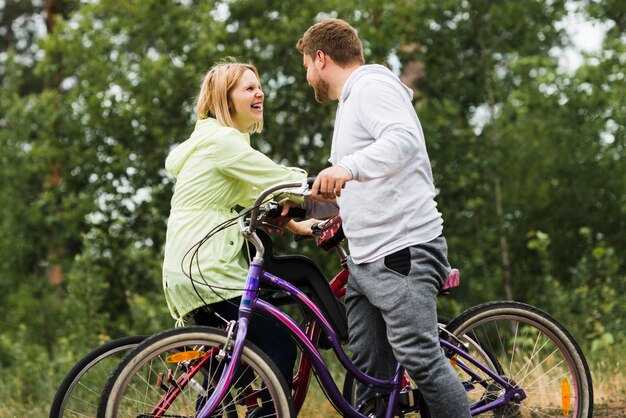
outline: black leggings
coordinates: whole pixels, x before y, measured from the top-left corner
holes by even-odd
[[[267,354],[278,368],[289,386],[291,387],[293,376],[293,370],[297,354],[296,344],[287,331],[277,325],[270,320],[258,314],[253,314],[252,319],[249,324],[247,336],[249,340]],[[238,317],[238,312],[240,301],[240,297],[226,301],[224,301],[209,305],[209,308],[227,320],[236,320]],[[193,317],[196,324],[215,327],[224,328],[224,322],[214,314],[204,309],[199,309],[194,313]]]

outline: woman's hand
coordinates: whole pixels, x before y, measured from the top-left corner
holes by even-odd
[[[280,201],[279,204],[282,208],[281,215],[281,217],[286,217],[288,214],[290,209],[293,208],[297,208],[301,207],[301,204],[290,200],[287,198]]]
[[[282,200],[278,203],[282,209],[280,215],[276,217],[270,217],[266,215],[263,219],[261,224],[264,229],[270,233],[276,233],[282,235],[284,228],[289,229],[289,224],[293,223],[289,214],[289,210],[292,208],[299,208],[301,205],[286,198]]]
[[[292,220],[287,223],[285,227],[290,231],[298,235],[310,236],[313,237],[314,235],[312,230],[312,226],[321,222],[323,222],[319,220],[314,218],[309,219],[297,222]]]
[[[293,222],[291,218],[283,216],[275,217],[271,217],[265,216],[261,222],[261,227],[269,233],[276,233],[282,235],[284,229],[289,223]]]

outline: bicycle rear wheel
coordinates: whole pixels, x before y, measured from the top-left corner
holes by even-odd
[[[142,336],[130,336],[112,340],[94,349],[77,362],[65,376],[58,389],[51,406],[49,418],[86,417],[92,417],[96,415],[99,399],[107,379],[124,355],[148,337]]]
[[[447,327],[448,331],[461,338],[469,336],[496,358],[500,376],[525,392],[526,398],[520,401],[511,400],[506,405],[480,415],[487,417],[568,417],[585,418],[593,416],[593,391],[591,377],[585,357],[571,334],[554,318],[537,308],[517,302],[503,301],[483,304],[469,309],[453,320]],[[485,380],[482,385],[468,377],[464,382],[471,403],[482,401],[493,401],[503,394],[502,388],[485,374],[475,369]],[[470,354],[475,354],[475,347],[469,346]]]
[[[107,382],[98,409],[98,417],[105,418],[117,417],[121,418],[144,416],[157,417],[161,416],[194,417],[200,406],[205,403],[219,379],[228,358],[220,359],[219,352],[226,342],[226,333],[219,329],[195,326],[165,331],[146,340],[124,358]],[[288,387],[277,368],[261,350],[250,343],[245,344],[240,365],[229,392],[212,416],[236,417],[241,416],[275,416],[283,418],[294,416],[294,411]]]

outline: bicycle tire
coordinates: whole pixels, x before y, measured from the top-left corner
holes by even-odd
[[[57,390],[50,409],[49,418],[55,418],[95,416],[100,395],[104,387],[104,383],[122,357],[148,337],[144,335],[125,337],[109,341],[102,345],[95,348],[74,364],[62,381]]]
[[[227,340],[226,332],[220,329],[202,326],[195,326],[164,331],[149,338],[139,345],[122,360],[107,382],[98,407],[98,418],[124,418],[128,416],[195,416],[198,402],[206,401],[211,387],[217,383],[227,359],[222,361],[212,354],[223,347]],[[280,418],[285,418],[295,416],[289,388],[281,374],[271,360],[257,347],[246,341],[241,358],[241,365],[237,372],[237,380],[230,389],[219,410],[213,412],[212,416],[248,416],[264,408],[263,413],[269,409]],[[181,353],[195,353],[199,358],[206,355],[212,355],[195,375],[185,374],[184,369],[193,365],[189,362],[169,363],[165,360],[171,355]],[[173,386],[179,387],[180,393],[167,405],[167,412],[163,409],[156,411],[155,407],[167,389]],[[184,383],[160,385],[166,381],[159,378],[159,373],[172,375],[171,383],[183,375],[189,379],[189,384]],[[261,400],[265,396],[270,400],[263,404]]]
[[[469,334],[477,336],[481,344],[488,346],[502,368],[501,376],[525,391],[526,399],[519,401],[512,400],[504,406],[485,413],[480,416],[501,418],[517,416],[565,416],[579,418],[592,418],[593,408],[593,389],[591,375],[585,358],[578,344],[566,328],[554,318],[538,308],[522,303],[510,301],[500,301],[482,304],[469,309],[457,317],[446,328],[458,337]],[[499,396],[499,385],[492,382],[486,387],[476,384],[471,390],[467,387],[470,401],[493,400]]]

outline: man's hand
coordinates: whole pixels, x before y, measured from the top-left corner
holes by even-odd
[[[314,183],[311,189],[311,195],[315,200],[320,196],[325,199],[331,199],[341,195],[341,191],[345,186],[348,181],[352,180],[352,176],[348,170],[341,166],[337,165],[324,169],[318,174]]]

